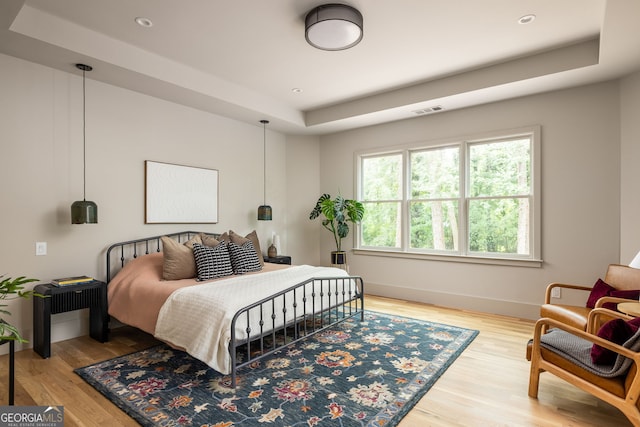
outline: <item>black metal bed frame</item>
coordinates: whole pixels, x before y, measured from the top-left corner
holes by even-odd
[[[231,325],[231,339],[228,349],[231,359],[231,388],[235,388],[238,369],[256,362],[286,346],[308,337],[342,321],[360,314],[360,319],[364,320],[364,284],[361,277],[353,276],[310,278],[270,296],[246,306],[234,314]],[[179,242],[188,240],[200,232],[185,231],[115,243],[109,247],[106,254],[107,284],[115,274],[129,260],[155,252],[162,252],[161,237],[165,236],[173,238]],[[115,252],[120,265],[113,266],[112,260]],[[239,324],[242,328],[242,334],[238,335]],[[217,238],[220,234],[206,233]],[[245,355],[239,361],[238,353]]]

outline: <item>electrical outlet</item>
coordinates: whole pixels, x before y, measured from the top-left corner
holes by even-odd
[[[551,297],[554,298],[561,298],[561,288],[557,287],[556,287],[552,289],[551,293]]]
[[[35,250],[35,254],[38,256],[43,256],[47,254],[47,242],[36,242]]]

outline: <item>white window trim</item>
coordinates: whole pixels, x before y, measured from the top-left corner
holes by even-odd
[[[404,205],[402,211],[402,246],[399,250],[395,248],[360,247],[361,226],[356,227],[354,235],[354,254],[395,258],[433,260],[481,264],[504,265],[527,267],[541,267],[543,263],[541,249],[541,199],[541,127],[536,125],[511,129],[487,132],[480,134],[437,140],[416,142],[407,144],[358,151],[354,153],[355,190],[358,200],[362,200],[361,188],[360,184],[362,180],[361,158],[369,156],[402,153],[406,163],[406,152],[423,148],[435,148],[459,143],[462,147],[461,156],[468,156],[468,147],[472,144],[512,138],[523,135],[532,136],[532,154],[531,175],[533,191],[532,203],[530,203],[530,225],[531,255],[521,256],[510,254],[503,256],[497,256],[493,253],[484,255],[476,253],[467,254],[467,214],[468,210],[466,193],[461,196],[462,203],[460,209],[464,209],[464,220],[460,224],[464,227],[463,240],[464,244],[459,253],[427,253],[415,250],[408,250],[408,209]],[[408,169],[404,164],[403,184],[405,192],[407,191]],[[466,170],[460,175],[461,179],[468,180],[468,174]],[[460,168],[464,168],[467,162],[461,158]],[[409,203],[405,193],[403,203]]]

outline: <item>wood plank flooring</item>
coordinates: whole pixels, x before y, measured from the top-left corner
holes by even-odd
[[[367,296],[365,304],[367,309],[480,330],[479,335],[402,421],[399,427],[503,426],[631,426],[626,418],[615,408],[602,402],[549,374],[541,374],[539,400],[529,398],[527,392],[529,365],[525,358],[525,346],[532,333],[534,323],[528,320],[444,308],[425,304],[371,296]],[[157,342],[150,336],[128,326],[112,330],[109,343],[101,344],[86,336],[52,344],[52,358],[43,359],[30,349],[16,353],[16,380],[15,399],[16,405],[64,405],[66,426],[134,426],[138,424],[75,374],[73,369],[149,347]],[[0,356],[0,406],[7,403],[8,355]]]

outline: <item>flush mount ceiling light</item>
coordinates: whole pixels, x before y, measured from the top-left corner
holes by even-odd
[[[316,7],[307,14],[305,22],[305,37],[308,43],[319,49],[332,51],[348,49],[358,44],[363,39],[363,18],[361,13],[356,9],[350,6],[342,4],[328,4]]]

